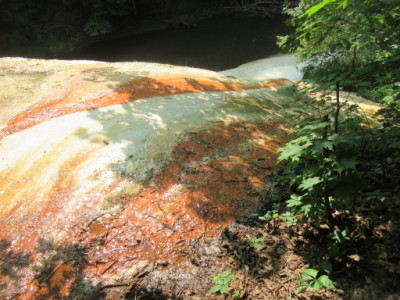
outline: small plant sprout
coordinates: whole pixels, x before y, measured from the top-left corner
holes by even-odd
[[[313,291],[319,291],[324,288],[332,289],[336,289],[332,281],[329,277],[328,275],[324,275],[318,276],[319,273],[318,270],[309,268],[311,269],[309,269],[304,270],[301,274],[300,278],[298,281],[300,285],[297,290],[298,293],[302,293],[308,289],[310,287],[311,287]]]
[[[332,235],[332,238],[336,244],[339,244],[344,242],[350,240],[350,238],[347,234],[346,230],[342,230],[344,231],[334,231]]]
[[[265,221],[269,221],[275,218],[279,217],[279,213],[280,205],[276,203],[275,202],[272,206],[272,210],[267,211],[264,215],[259,217],[260,220]]]
[[[381,202],[384,202],[389,195],[391,194],[380,191],[382,190],[377,189],[370,192],[365,193],[366,196],[369,201],[377,200]]]
[[[215,285],[209,290],[208,294],[217,293],[227,295],[231,292],[230,291],[229,285],[231,281],[231,280],[236,276],[231,273],[232,271],[231,269],[227,269],[227,270],[219,274],[213,278],[212,283]]]
[[[240,291],[236,290],[233,291],[233,296],[236,298],[240,298],[241,296],[241,295]]]
[[[260,245],[260,242],[264,241],[264,238],[258,237],[253,236],[251,239],[247,240],[247,244],[248,243],[250,247],[257,249],[261,249],[263,247],[261,243]]]
[[[294,213],[290,211],[287,211],[281,215],[281,218],[285,223],[288,227],[296,226],[298,221],[295,217],[295,215]]]

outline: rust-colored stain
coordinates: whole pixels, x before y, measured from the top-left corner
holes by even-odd
[[[44,103],[35,104],[23,112],[14,117],[5,127],[0,130],[0,140],[9,135],[34,126],[50,119],[74,113],[120,104],[131,102],[136,100],[159,96],[190,93],[208,92],[239,91],[250,89],[256,89],[270,87],[278,85],[284,85],[288,82],[284,79],[273,80],[263,84],[258,84],[251,86],[245,83],[238,81],[230,83],[219,81],[212,78],[199,78],[195,79],[191,78],[163,76],[164,77],[144,77],[118,87],[114,91],[99,98],[86,100],[72,99],[67,93],[64,98],[48,101]]]
[[[0,267],[0,297],[12,297],[16,299],[64,298],[73,288],[77,274],[105,279],[133,265],[139,260],[162,261],[163,267],[170,265],[187,265],[191,263],[190,246],[217,235],[236,218],[242,216],[258,202],[266,192],[267,186],[265,178],[276,159],[278,147],[283,145],[287,138],[282,124],[239,122],[192,134],[190,138],[175,147],[170,161],[156,179],[155,183],[130,200],[118,214],[97,217],[95,207],[106,195],[117,189],[122,179],[114,178],[113,182],[101,188],[92,195],[87,195],[91,204],[80,208],[78,213],[59,215],[73,197],[75,182],[74,171],[91,155],[91,151],[69,158],[58,166],[58,173],[52,184],[43,191],[43,186],[24,188],[25,184],[34,178],[37,172],[42,172],[56,155],[57,147],[42,157],[40,171],[27,160],[23,170],[11,166],[0,179],[1,195],[0,203],[6,204],[0,222]],[[210,91],[237,91],[249,88],[238,83],[229,84],[211,79],[165,78],[144,78],[120,87],[113,93],[97,99],[74,103],[65,99],[34,106],[14,118],[0,133],[0,139],[49,119],[75,112],[128,102],[154,96]],[[258,88],[287,84],[283,79],[250,88]],[[45,271],[46,259],[52,256],[57,258],[47,270],[50,274],[40,274]],[[54,233],[62,235],[59,240],[42,240]],[[29,201],[32,195],[40,195],[40,199]],[[9,178],[17,178],[14,182]]]
[[[74,262],[70,261],[67,262],[59,261],[52,266],[50,275],[45,279],[46,281],[39,292],[39,294],[46,295],[46,299],[59,299],[60,296],[64,297],[68,296],[69,290],[74,280],[73,275],[73,270]]]
[[[7,180],[7,176],[0,180],[0,190],[5,192],[0,195],[0,201],[3,205],[0,221],[0,240],[9,240],[13,236],[18,239],[18,245],[11,247],[12,250],[19,249],[29,252],[33,251],[37,245],[38,241],[47,233],[52,231],[57,228],[66,228],[69,226],[74,226],[75,222],[84,219],[86,214],[90,213],[93,209],[86,208],[86,211],[82,210],[81,215],[75,213],[71,215],[59,213],[64,211],[66,206],[70,205],[69,201],[73,198],[73,192],[76,185],[75,171],[91,154],[94,150],[71,157],[58,166],[58,173],[49,186],[37,184],[33,186],[29,184],[38,173],[45,173],[48,166],[52,158],[54,159],[57,148],[55,148],[42,158],[43,162],[40,168],[34,166],[25,170],[24,177],[17,180]],[[103,186],[101,189],[95,191],[94,195],[86,195],[91,198],[91,203],[94,205],[118,186],[119,181],[115,180],[112,184]],[[18,166],[8,169],[8,179],[12,178],[13,171],[18,176],[17,170]]]
[[[13,215],[24,202],[24,207],[29,207],[26,201],[40,196],[42,200],[48,199],[47,203],[56,204],[58,198],[63,198],[65,202],[70,194],[75,183],[74,181],[73,170],[89,157],[93,150],[70,158],[57,166],[58,171],[55,182],[53,186],[47,186],[27,185],[27,183],[33,182],[38,173],[45,173],[57,155],[58,146],[41,156],[41,165],[33,165],[29,162],[29,158],[20,160],[18,165],[12,166],[2,173],[0,179],[0,187],[3,192],[0,196],[0,203],[6,205],[0,213],[1,217],[5,215]],[[50,208],[46,208],[44,212],[48,212]],[[9,180],[14,177],[16,180]],[[42,204],[41,209],[44,209]],[[53,210],[57,210],[55,207]]]
[[[102,248],[91,248],[87,255],[95,261],[99,256],[105,264],[90,264],[85,271],[105,278],[120,268],[127,268],[139,260],[162,261],[168,265],[187,263],[190,259],[189,246],[204,239],[216,236],[235,219],[243,215],[260,200],[267,190],[267,184],[265,179],[269,172],[269,168],[275,163],[278,147],[282,146],[287,137],[281,125],[274,123],[265,124],[235,123],[227,126],[223,125],[216,129],[193,134],[189,140],[182,143],[176,147],[171,160],[157,179],[153,187],[145,189],[136,197],[114,218],[104,218],[93,223],[85,234],[85,242],[101,239]],[[74,232],[72,240],[82,239],[82,232]]]
[[[117,272],[130,267],[140,260],[162,261],[162,266],[180,265],[184,266],[191,263],[190,246],[217,235],[236,218],[244,214],[258,202],[267,191],[266,177],[277,156],[276,151],[288,138],[281,124],[273,123],[234,123],[229,125],[220,125],[218,128],[191,134],[190,139],[181,143],[174,149],[171,160],[157,178],[153,187],[146,188],[137,196],[132,199],[118,215],[100,217],[92,220],[76,219],[67,219],[53,226],[54,230],[63,226],[65,233],[61,242],[50,249],[48,253],[56,253],[63,247],[78,247],[84,249],[84,259],[74,261],[74,266],[87,276],[92,276],[105,280]],[[19,273],[28,288],[20,295],[36,298],[44,294],[60,298],[73,288],[74,277],[71,272],[72,262],[58,262],[52,268],[53,272],[44,285],[36,282],[32,268],[24,269]],[[40,227],[49,228],[46,224],[57,218],[57,210],[45,208],[43,216],[38,212],[33,212],[37,217],[11,229],[14,234],[24,236],[29,232],[32,236],[29,243],[24,239],[9,246],[8,251],[15,253],[30,253],[32,262],[31,266],[43,262],[43,255],[38,252],[38,234],[45,234]],[[52,189],[54,195],[58,195],[63,188],[69,189],[70,179],[59,179]],[[54,207],[68,200],[56,197],[52,200],[58,203]],[[2,232],[0,239],[5,240],[9,239],[7,232]],[[81,211],[82,215],[91,212],[89,207]],[[0,283],[9,280],[3,276]],[[32,230],[26,230],[28,226],[33,226]],[[33,223],[39,220],[39,224]]]

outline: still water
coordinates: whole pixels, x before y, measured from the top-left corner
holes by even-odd
[[[233,68],[244,63],[271,56],[280,52],[276,42],[276,36],[288,34],[291,30],[284,25],[284,17],[278,15],[272,19],[257,17],[238,17],[221,16],[197,22],[195,27],[190,28],[178,27],[143,33],[107,41],[99,42],[78,50],[63,57],[69,59],[86,59],[113,62],[133,61],[154,62],[203,68],[218,71]]]

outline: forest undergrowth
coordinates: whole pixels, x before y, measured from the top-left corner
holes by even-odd
[[[139,299],[392,299],[400,299],[400,252],[400,200],[398,196],[400,179],[398,172],[400,164],[398,127],[394,124],[388,127],[381,115],[367,117],[356,107],[330,96],[314,99],[308,91],[300,91],[314,109],[314,114],[288,126],[291,130],[292,140],[279,150],[281,154],[275,167],[264,177],[269,187],[261,200],[251,212],[239,218],[218,237],[193,245],[192,252],[196,267],[196,276],[205,280],[188,280],[183,287],[172,278],[180,278],[185,271],[171,269],[168,276],[155,284],[149,273],[130,293]]]

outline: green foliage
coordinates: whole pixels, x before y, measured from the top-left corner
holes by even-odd
[[[281,208],[281,206],[277,203],[271,204],[273,209],[268,211],[262,216],[258,218],[263,221],[267,221],[267,222],[273,219],[278,218],[284,222],[289,227],[295,226],[298,222],[296,214],[294,211],[290,209],[292,207],[288,206],[289,210],[283,211],[285,212],[280,212]],[[294,196],[296,195],[291,195]]]
[[[277,206],[260,219],[268,220],[278,215],[282,219],[291,215],[294,221],[298,220],[298,216],[305,222],[309,222],[320,229],[327,227],[320,224],[328,224],[330,231],[328,235],[317,237],[323,244],[317,269],[310,268],[303,272],[299,280],[298,292],[303,292],[310,288],[314,291],[318,291],[324,288],[334,289],[334,285],[329,275],[332,270],[332,264],[325,259],[335,260],[344,258],[346,246],[350,240],[350,235],[334,217],[334,212],[349,212],[346,208],[362,197],[364,201],[385,201],[390,194],[377,187],[371,191],[365,191],[366,186],[359,170],[367,174],[371,172],[368,168],[370,158],[379,159],[390,162],[395,169],[400,160],[395,159],[400,151],[400,129],[397,123],[387,122],[388,118],[382,118],[380,122],[370,123],[353,107],[326,97],[323,101],[314,100],[316,114],[306,118],[289,126],[295,134],[295,138],[279,150],[281,154],[278,160],[285,168],[286,180],[279,179],[280,184],[289,185],[293,193],[286,201],[286,213],[278,213],[281,209]],[[290,226],[290,219],[285,221]]]
[[[288,6],[285,11],[291,16],[290,25],[297,27],[294,34],[280,38],[279,45],[288,51],[297,53],[301,61],[306,62],[305,75],[306,80],[333,86],[336,81],[341,81],[346,88],[355,91],[371,99],[387,103],[395,101],[399,104],[400,94],[397,88],[400,83],[400,32],[398,28],[400,24],[400,2],[396,0],[325,0],[321,1],[313,0],[301,0],[299,4],[294,8]]]
[[[335,244],[337,245],[349,240],[350,240],[350,237],[348,237],[346,229],[342,231],[333,231],[332,238],[333,239]]]
[[[2,34],[0,34],[0,42],[8,47],[2,51],[13,51],[12,54],[18,53],[17,50],[23,51],[26,47],[30,47],[28,54],[35,55],[33,52],[35,48],[46,47],[50,53],[44,53],[49,55],[66,50],[64,44],[78,42],[86,36],[84,35],[95,36],[107,33],[113,29],[114,23],[118,22],[130,15],[135,17],[136,11],[136,0],[88,0],[84,1],[72,0],[55,1],[45,0],[30,1],[26,0],[6,1],[0,0],[0,24],[2,29]]]
[[[291,227],[296,225],[298,221],[296,217],[295,218],[295,213],[292,211],[287,211],[282,214],[281,215],[280,217],[285,223],[288,227]]]
[[[247,244],[248,243],[250,247],[257,249],[261,249],[263,246],[263,245],[259,243],[265,240],[263,239],[265,238],[257,237],[253,236],[255,237],[250,238],[252,239],[247,240]]]
[[[260,220],[266,221],[270,221],[270,220],[278,217],[279,215],[279,204],[274,204],[273,207],[273,209],[266,212],[265,215],[259,217]]]
[[[298,136],[279,150],[281,154],[277,161],[285,163],[285,167],[294,173],[291,182],[297,192],[286,201],[286,205],[292,212],[302,215],[303,221],[310,220],[317,223],[324,221],[331,223],[331,209],[341,203],[352,200],[352,195],[357,192],[362,181],[357,171],[358,159],[357,154],[363,145],[363,139],[355,133],[362,131],[361,120],[349,106],[341,118],[341,126],[343,133],[339,134],[335,132],[336,125],[334,123],[339,121],[329,117],[332,110],[332,104],[328,101],[326,106],[321,112],[324,117],[309,117],[290,126]]]
[[[228,269],[214,277],[212,281],[215,285],[210,289],[208,293],[219,293],[227,295],[230,294],[230,290],[229,285],[231,281],[235,276],[236,275],[231,274],[232,270]]]
[[[300,121],[290,126],[297,137],[280,149],[279,161],[285,166],[287,175],[279,183],[289,184],[294,193],[286,202],[287,212],[300,216],[304,222],[309,222],[322,230],[327,228],[320,223],[328,223],[331,233],[317,238],[324,243],[317,269],[310,268],[301,273],[298,292],[303,292],[309,288],[316,291],[326,288],[335,288],[331,279],[332,264],[325,259],[335,259],[343,257],[350,235],[334,217],[334,212],[348,212],[349,204],[358,200],[383,202],[391,195],[379,186],[366,191],[361,172],[364,176],[372,174],[369,163],[371,159],[380,161],[380,166],[386,165],[394,169],[400,164],[400,121],[400,21],[400,2],[396,0],[300,0],[294,8],[287,4],[286,11],[291,17],[290,24],[295,27],[295,34],[279,38],[279,45],[290,52],[296,52],[300,60],[305,62],[304,77],[313,87],[318,86],[321,92],[333,90],[338,81],[344,90],[356,92],[367,98],[382,103],[382,109],[378,112],[379,121],[374,123],[365,121],[355,108],[339,102],[333,103],[331,99],[315,100],[317,114]],[[275,217],[279,210],[274,210],[261,217],[265,219]]]
[[[298,281],[299,282],[299,286],[297,290],[298,293],[302,293],[311,287],[313,291],[319,291],[324,288],[335,289],[335,287],[332,281],[329,276],[332,271],[332,264],[327,260],[319,259],[318,264],[318,269],[311,268],[307,269],[302,272]]]
[[[299,280],[299,286],[297,290],[298,293],[302,293],[308,289],[310,287],[311,287],[313,291],[319,291],[324,288],[332,289],[336,289],[332,281],[329,277],[328,275],[323,275],[319,276],[319,274],[318,270],[309,268],[303,271]]]
[[[236,290],[234,290],[233,293],[233,297],[238,298],[242,297],[241,296],[241,295],[240,291]]]
[[[385,192],[380,191],[382,190],[377,189],[370,192],[365,193],[367,200],[377,200],[381,202],[384,202],[389,195],[389,193]]]
[[[42,0],[31,1],[27,0],[20,0],[10,1],[0,0],[0,25],[2,30],[0,34],[0,44],[4,46],[0,50],[0,55],[44,56],[52,56],[67,52],[76,47],[81,46],[84,41],[89,41],[94,37],[109,33],[117,29],[135,26],[133,20],[140,17],[171,19],[178,21],[188,22],[208,17],[215,13],[216,3],[202,3],[195,0],[191,1],[155,0],[150,1],[142,0],[64,0],[60,1]],[[162,17],[166,12],[168,16]],[[187,16],[182,14],[188,12]],[[174,17],[174,13],[179,15]]]

